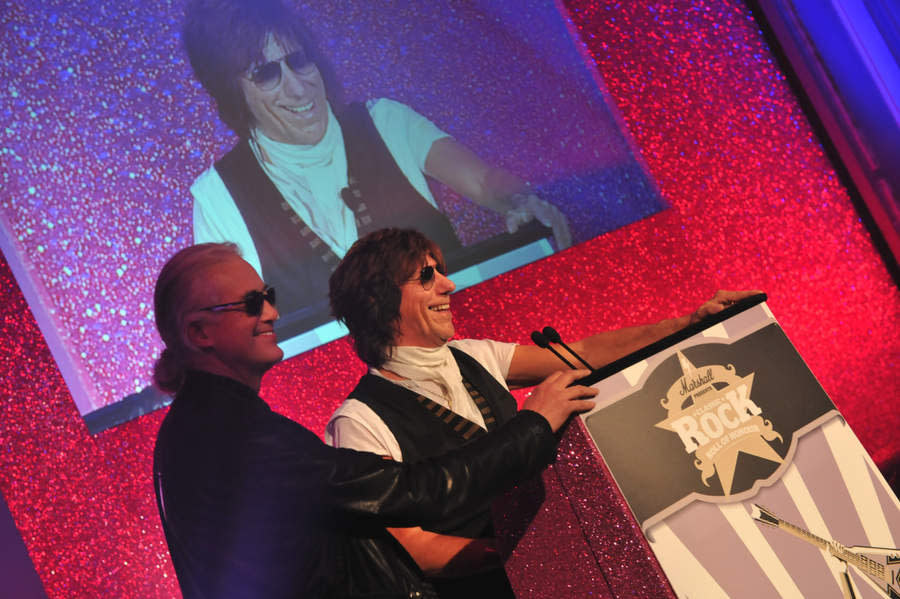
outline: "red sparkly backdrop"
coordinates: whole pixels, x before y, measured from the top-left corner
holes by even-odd
[[[602,329],[652,321],[691,311],[717,288],[758,288],[767,291],[771,309],[868,450],[881,463],[900,448],[894,434],[900,419],[894,406],[900,361],[900,297],[766,45],[746,6],[736,1],[594,3],[574,0],[567,3],[573,20],[671,208],[660,214],[454,296],[454,316],[459,335],[526,341],[528,331],[552,322],[569,339]],[[151,450],[162,413],[155,413],[93,437],[89,436],[5,261],[0,266],[0,487],[50,597],[178,597],[178,592],[157,517],[150,479]],[[262,393],[274,406],[317,432],[363,370],[344,339],[279,365],[266,380]]]

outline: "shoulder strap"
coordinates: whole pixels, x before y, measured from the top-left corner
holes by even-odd
[[[498,424],[502,424],[514,417],[518,409],[515,399],[508,390],[504,387],[475,359],[461,350],[451,346],[450,350],[456,360],[466,386],[481,411],[489,430],[493,430]],[[497,422],[492,425],[488,424],[489,417]]]
[[[412,454],[427,457],[445,452],[485,433],[479,425],[423,396],[375,375],[368,374],[362,377],[350,396],[366,404],[382,419],[398,441],[404,456]]]

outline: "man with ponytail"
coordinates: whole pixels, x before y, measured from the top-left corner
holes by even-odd
[[[154,456],[154,482],[159,513],[184,598],[435,597],[435,592],[412,559],[383,527],[425,525],[464,513],[512,485],[535,475],[555,455],[555,432],[573,412],[589,409],[595,390],[570,384],[586,371],[554,374],[537,387],[521,412],[496,431],[459,450],[426,461],[401,463],[373,454],[329,447],[298,423],[273,412],[258,394],[263,374],[283,357],[273,330],[276,294],[230,244],[201,244],[181,250],[164,265],[156,285],[154,303],[157,326],[165,348],[156,365],[154,377],[158,385],[175,396],[159,431]]]

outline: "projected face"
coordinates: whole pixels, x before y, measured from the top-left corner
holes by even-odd
[[[455,283],[435,269],[429,274],[433,277],[429,280],[421,279],[418,271],[412,279],[401,285],[401,301],[397,336],[395,340],[395,346],[439,347],[448,341],[454,334],[454,328],[450,306],[450,293],[455,290]],[[429,256],[424,266],[437,267],[436,261]]]
[[[240,78],[240,84],[255,126],[271,139],[285,143],[301,145],[314,145],[322,139],[327,128],[328,114],[324,83],[318,69],[314,63],[296,59],[299,48],[282,42],[273,36],[269,36],[263,49],[264,63],[250,66],[249,75]]]

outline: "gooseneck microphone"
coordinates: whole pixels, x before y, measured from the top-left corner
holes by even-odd
[[[538,346],[549,350],[554,354],[571,369],[575,370],[577,368],[550,345],[550,342],[544,334],[538,331],[531,332],[531,340]]]
[[[562,340],[558,332],[553,328],[547,325],[543,330],[543,336],[551,342],[561,345],[572,355],[576,358],[587,368],[593,372],[595,369],[589,364],[578,354],[566,344]]]

